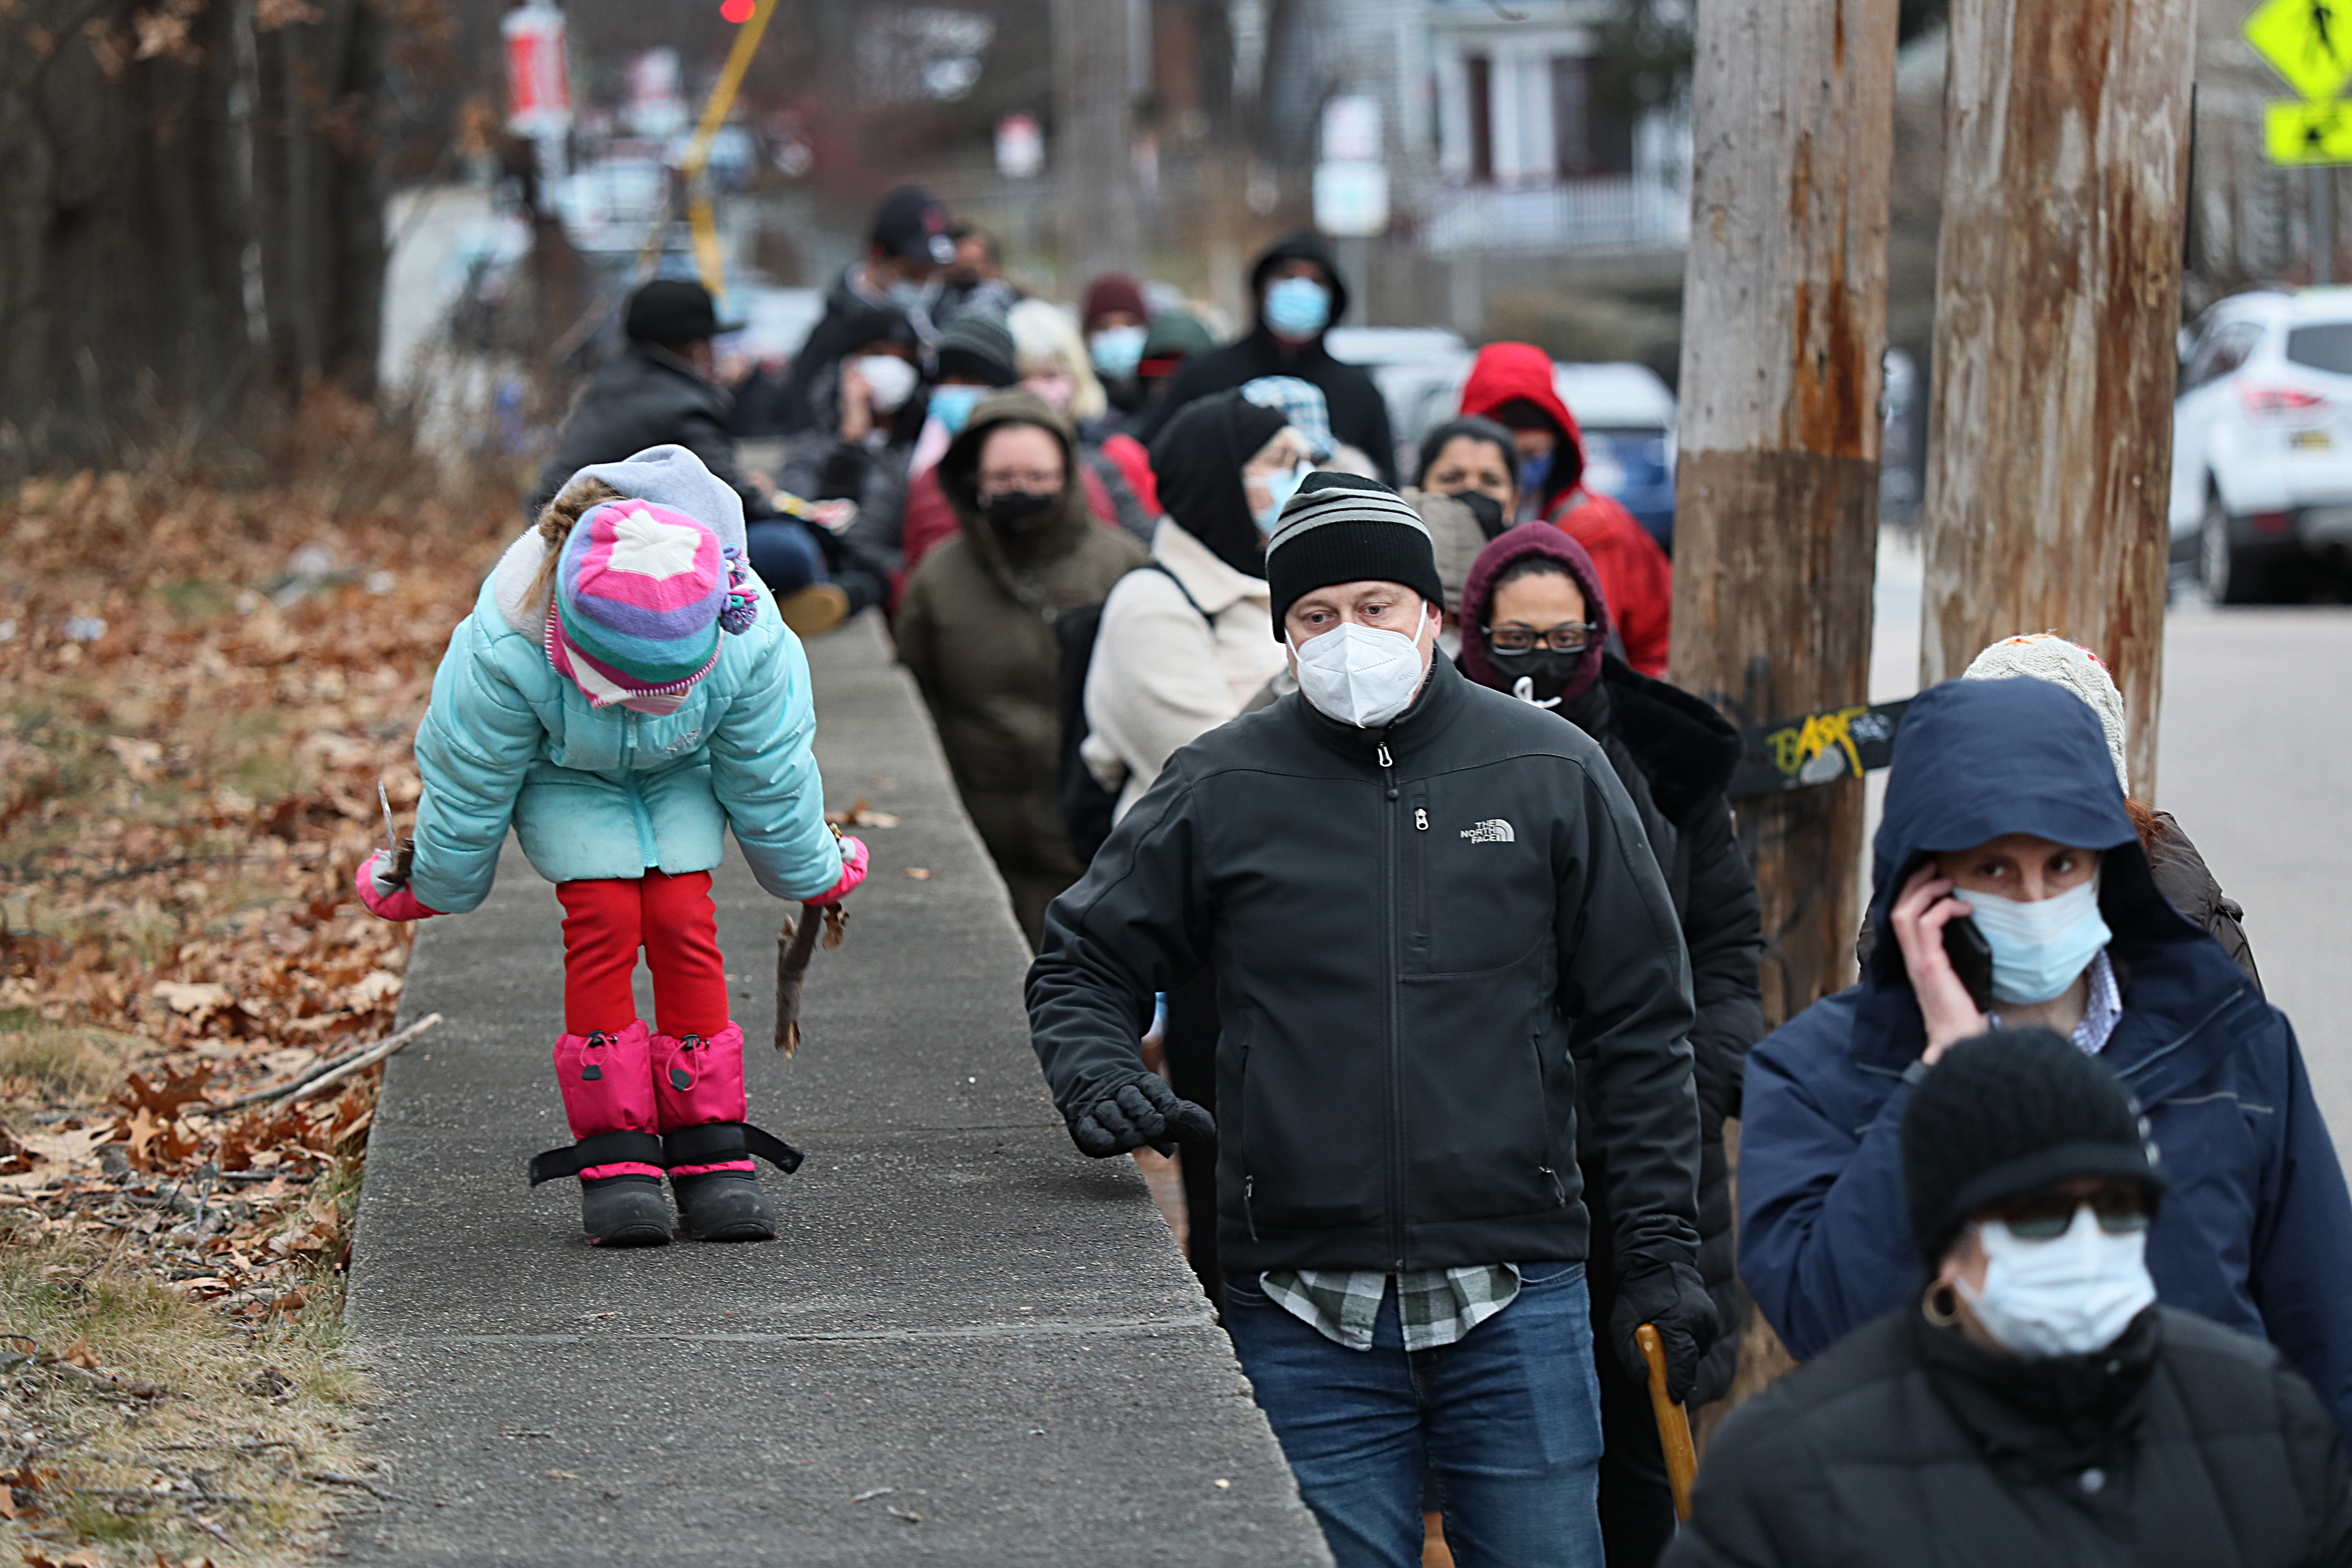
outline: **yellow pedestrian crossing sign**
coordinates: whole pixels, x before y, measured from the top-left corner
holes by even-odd
[[[2316,166],[2352,163],[2352,103],[2315,103],[2294,100],[2272,100],[2265,105],[2265,144],[2270,162],[2285,166]]]
[[[2324,101],[2335,99],[2352,77],[2352,0],[2266,0],[2246,21],[2242,33],[2247,41],[2286,81],[2307,100]]]

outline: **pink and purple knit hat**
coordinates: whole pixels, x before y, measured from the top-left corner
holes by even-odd
[[[682,696],[717,663],[719,632],[747,630],[757,610],[738,551],[722,547],[712,530],[686,512],[635,499],[601,503],[579,520],[562,545],[548,626],[547,650],[551,665],[580,686],[594,708],[634,700]]]

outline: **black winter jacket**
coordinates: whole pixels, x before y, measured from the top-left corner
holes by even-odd
[[[689,363],[656,345],[634,342],[598,373],[565,422],[555,456],[543,467],[530,510],[533,516],[580,468],[625,459],[654,445],[675,444],[692,451],[713,474],[743,496],[748,521],[775,516],[769,496],[745,479],[737,466],[735,441],[726,427],[731,405],[729,394],[703,378]]]
[[[1247,335],[1220,349],[1189,357],[1166,393],[1148,409],[1130,432],[1148,447],[1176,412],[1193,400],[1233,389],[1264,376],[1293,376],[1318,385],[1325,395],[1332,431],[1340,441],[1362,450],[1378,466],[1380,478],[1392,485],[1396,479],[1394,441],[1386,401],[1369,373],[1331,357],[1321,334],[1307,343],[1292,346],[1276,339],[1260,317]],[[1321,266],[1334,286],[1330,321],[1335,325],[1345,314],[1349,296],[1331,252],[1312,231],[1293,236],[1269,249],[1256,263],[1251,279],[1253,292],[1274,265],[1286,259],[1310,260]]]
[[[1700,1273],[1716,1304],[1720,1334],[1702,1363],[1691,1404],[1704,1404],[1727,1394],[1734,1377],[1748,1300],[1738,1281],[1725,1121],[1738,1115],[1747,1052],[1764,1034],[1758,969],[1762,952],[1759,901],[1754,877],[1738,847],[1725,789],[1743,752],[1738,732],[1701,700],[1605,656],[1601,678],[1561,712],[1600,743],[1635,806],[1664,875],[1688,952],[1696,1019],[1690,1037],[1702,1123],[1698,1220]],[[1601,1163],[1590,1150],[1583,1154],[1589,1185],[1605,1186]]]
[[[2336,1426],[2302,1379],[2266,1344],[2173,1309],[2151,1308],[2105,1352],[2032,1363],[1982,1350],[1907,1306],[1873,1321],[1738,1410],[1714,1440],[1698,1479],[1692,1519],[1663,1559],[1662,1568],[2287,1568],[2352,1563],[2352,1485]]]
[[[1382,732],[1332,722],[1295,694],[1206,734],[1174,756],[1075,885],[1053,903],[1026,989],[1035,1047],[1064,1114],[1092,1103],[1104,1081],[1140,1068],[1136,1044],[1158,991],[1175,991],[1210,963],[1218,979],[1219,1243],[1227,1269],[1392,1269],[1582,1258],[1588,1236],[1578,1167],[1578,1078],[1585,1078],[1591,1141],[1607,1155],[1619,1268],[1633,1275],[1695,1260],[1698,1120],[1687,1037],[1692,1021],[1688,967],[1669,898],[1623,788],[1592,741],[1549,714],[1471,683],[1442,658],[1412,709]]]

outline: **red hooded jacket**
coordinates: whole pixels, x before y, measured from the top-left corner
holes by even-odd
[[[1559,443],[1540,509],[1546,520],[1570,534],[1591,559],[1631,666],[1645,675],[1663,678],[1668,659],[1673,567],[1651,534],[1614,499],[1588,490],[1580,481],[1585,460],[1580,428],[1557,393],[1550,357],[1530,343],[1502,342],[1486,346],[1474,363],[1461,399],[1460,414],[1495,418],[1506,405],[1521,399],[1537,406],[1558,428]]]

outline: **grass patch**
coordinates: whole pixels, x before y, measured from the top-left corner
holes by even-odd
[[[95,1106],[122,1082],[129,1060],[146,1044],[138,1037],[92,1026],[50,1025],[27,1010],[17,1009],[0,1016],[0,1079],[19,1079],[46,1100],[76,1107]]]
[[[142,1567],[203,1557],[275,1568],[305,1561],[322,1542],[335,1509],[365,1491],[313,1478],[331,1474],[366,1481],[369,1463],[351,1440],[365,1407],[366,1384],[343,1354],[340,1280],[331,1266],[320,1266],[301,1288],[302,1305],[254,1324],[236,1323],[170,1285],[126,1267],[102,1240],[36,1224],[0,1240],[0,1330],[8,1335],[0,1385],[0,1423],[12,1435],[14,1467],[0,1473],[9,1519],[0,1519],[0,1545],[23,1554],[68,1546],[91,1549],[103,1563]]]

